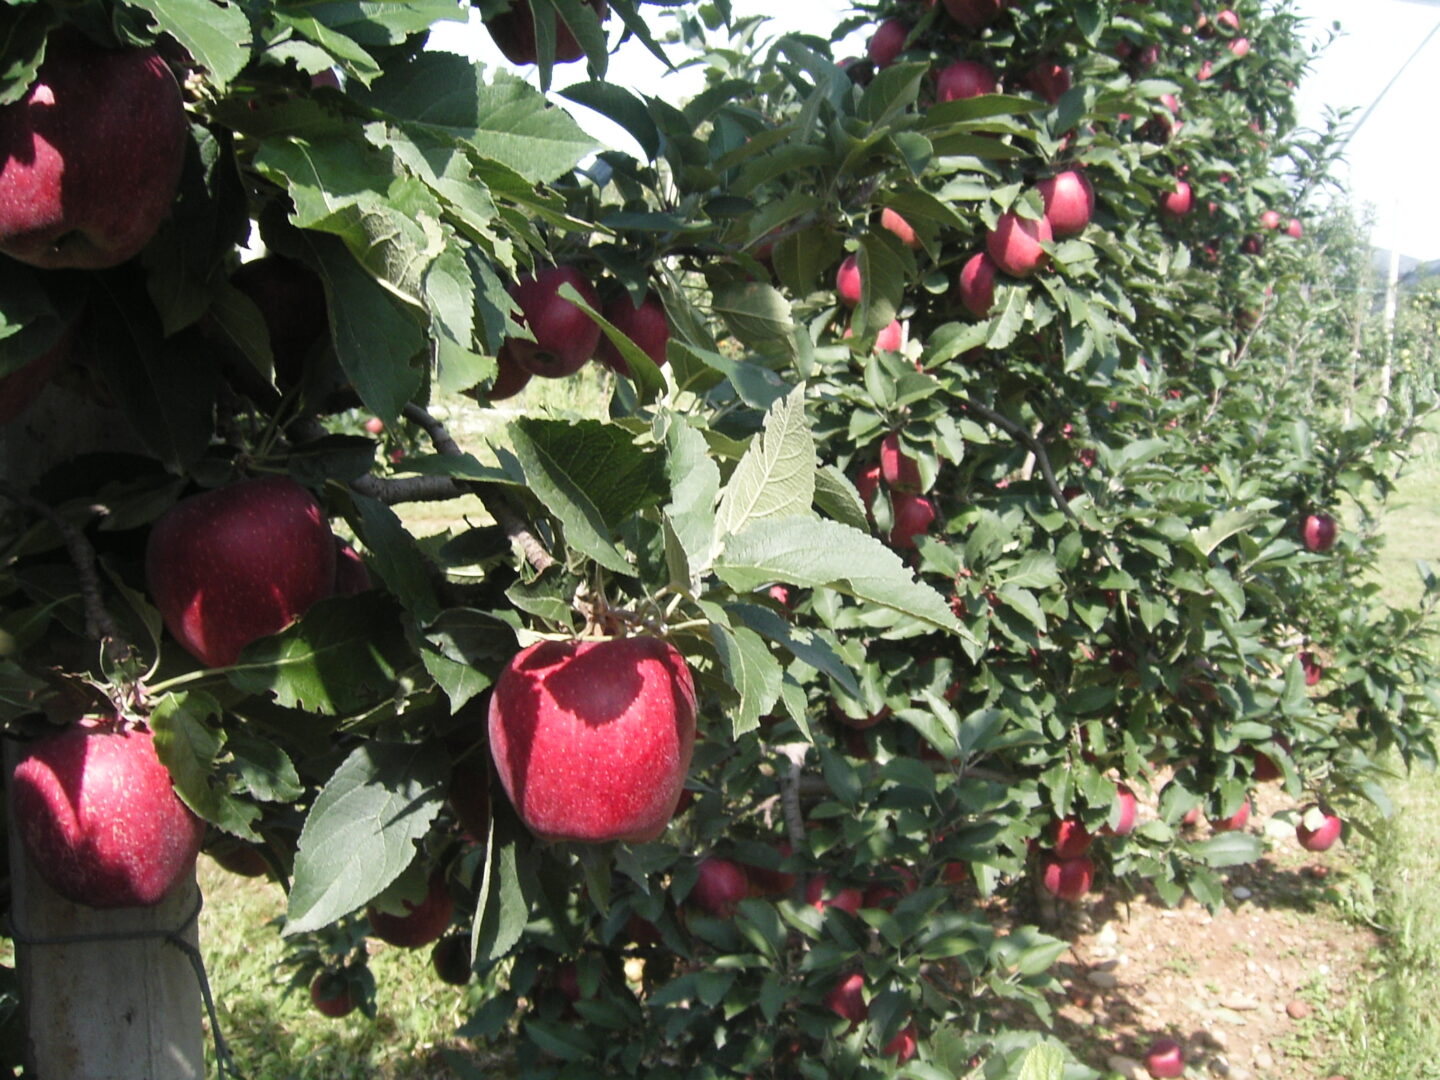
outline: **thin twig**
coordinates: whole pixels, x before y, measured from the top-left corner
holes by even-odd
[[[1081,519],[1070,506],[1056,477],[1044,445],[1022,425],[1018,424],[996,411],[968,397],[962,397],[970,411],[1008,434],[1033,456],[1040,469],[1044,480],[1057,506],[1075,523],[1081,524]]]

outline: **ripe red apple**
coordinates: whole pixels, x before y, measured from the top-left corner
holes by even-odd
[[[1169,1038],[1159,1038],[1152,1043],[1146,1052],[1145,1059],[1146,1068],[1152,1078],[1159,1080],[1182,1077],[1185,1070],[1183,1052],[1179,1043]]]
[[[1135,830],[1138,814],[1138,802],[1134,793],[1128,786],[1121,784],[1117,786],[1115,802],[1118,809],[1115,815],[1116,825],[1105,827],[1110,835],[1127,835]]]
[[[1037,188],[1043,199],[1045,214],[1055,238],[1064,238],[1080,234],[1090,222],[1094,206],[1094,191],[1088,179],[1080,169],[1068,169],[1039,182]]]
[[[882,1052],[887,1056],[894,1057],[899,1065],[903,1065],[915,1057],[918,1048],[917,1029],[913,1023],[908,1025],[899,1032],[885,1046]]]
[[[868,1017],[868,1007],[864,995],[865,984],[863,974],[853,973],[838,980],[826,995],[824,1003],[827,1008],[841,1018],[849,1021],[852,1030]]]
[[[1235,813],[1224,819],[1212,819],[1209,823],[1213,831],[1238,831],[1243,829],[1248,822],[1251,811],[1251,803],[1248,796]]]
[[[525,824],[540,838],[556,840],[646,842],[658,838],[674,815],[689,767],[695,735],[695,693],[689,668],[680,653],[660,639],[641,636],[602,641],[541,641],[519,652],[504,669],[491,696],[488,727],[491,753],[502,784]]]
[[[1253,763],[1252,768],[1252,777],[1258,782],[1265,782],[1279,779],[1284,775],[1281,769],[1274,759],[1258,749],[1251,747],[1250,754]],[[1281,738],[1276,740],[1278,749],[1289,750],[1288,741]]]
[[[874,352],[891,351],[903,351],[905,344],[905,332],[903,324],[896,318],[889,323],[877,333],[874,348]],[[844,340],[849,340],[854,336],[852,327],[847,327],[842,336]]]
[[[1061,859],[1050,853],[1042,858],[1042,883],[1046,890],[1062,900],[1078,901],[1089,891],[1093,883],[1094,865],[1091,859],[1084,855],[1073,858]]]
[[[0,253],[41,268],[98,269],[117,265],[136,255],[155,234],[175,199],[190,131],[178,85],[165,61],[152,49],[101,49],[75,30],[51,34],[43,63],[21,101],[0,108]]]
[[[1304,675],[1306,686],[1312,686],[1317,685],[1323,674],[1323,666],[1312,651],[1306,650],[1300,652],[1298,656]]]
[[[419,948],[437,941],[450,926],[454,912],[454,902],[442,873],[435,871],[429,878],[425,897],[417,904],[404,899],[405,914],[399,914],[383,911],[372,906],[367,907],[366,913],[373,935],[390,944],[404,948]]]
[[[902,451],[898,433],[891,432],[882,439],[880,447],[880,460],[881,474],[887,485],[893,490],[905,492],[913,492],[921,490],[921,479],[917,462]]]
[[[1339,817],[1315,804],[1306,807],[1296,828],[1296,837],[1301,846],[1307,850],[1318,853],[1329,850],[1341,835],[1343,824]]]
[[[444,936],[436,942],[431,955],[432,966],[437,976],[445,983],[456,986],[465,986],[470,982],[472,971],[469,935],[465,933],[457,933]]]
[[[0,378],[0,424],[8,423],[22,415],[64,365],[69,355],[72,335],[67,331],[53,347],[16,370]]]
[[[100,908],[154,906],[193,870],[206,827],[176,796],[166,767],[159,761],[150,731],[109,720],[90,718],[38,738],[26,748],[11,774],[12,815],[31,866],[58,894],[75,903]]]
[[[868,513],[869,513],[879,486],[881,467],[877,464],[868,466],[861,470],[856,480],[857,491]]]
[[[1027,277],[1048,262],[1048,255],[1043,246],[1054,239],[1049,222],[1043,217],[1037,220],[1021,217],[1012,211],[1001,215],[995,227],[987,236],[987,252],[997,267],[1013,277]]]
[[[1025,85],[1043,99],[1054,106],[1071,87],[1071,75],[1069,69],[1053,60],[1043,60],[1029,71],[1025,77]]]
[[[184,499],[167,512],[151,529],[144,560],[149,591],[168,629],[182,646],[209,668],[233,664],[247,644],[286,628],[319,600],[331,595],[337,577],[335,540],[322,509],[307,489],[286,477],[275,476],[238,482]]]
[[[309,987],[310,998],[315,1009],[323,1015],[330,1018],[339,1018],[347,1015],[355,1009],[355,1003],[343,976],[336,972],[322,972],[313,979]]]
[[[533,12],[527,0],[513,0],[508,9],[486,20],[485,25],[496,45],[511,63],[520,64],[536,63],[538,56]],[[579,60],[586,54],[566,23],[557,14],[555,29],[555,61],[563,63]],[[608,19],[608,4],[603,0],[585,0],[603,23]]]
[[[1274,230],[1278,230],[1281,226],[1281,218],[1277,211],[1270,209],[1264,211],[1260,217],[1260,223],[1263,228]]]
[[[1228,48],[1236,58],[1242,58],[1248,55],[1251,48],[1251,44],[1248,38],[1240,37],[1229,42]]]
[[[1232,9],[1224,9],[1217,14],[1215,18],[1216,25],[1222,27],[1231,32],[1238,31],[1240,27],[1241,23],[1239,16]]]
[[[336,556],[334,583],[332,591],[334,595],[341,596],[355,595],[369,590],[373,584],[367,566],[355,548],[337,536],[335,540]]]
[[[589,281],[573,266],[541,268],[537,274],[522,274],[508,290],[521,312],[520,322],[530,330],[535,339],[507,338],[504,344],[514,362],[533,375],[551,378],[565,377],[575,372],[594,356],[602,335],[599,326],[577,306],[559,295],[560,288],[568,283],[593,310],[601,309],[598,296]]]
[[[303,377],[305,360],[329,335],[326,295],[321,277],[302,263],[274,255],[267,255],[243,264],[230,276],[230,283],[253,302],[261,314],[268,336],[277,384],[283,388],[295,386]]]
[[[853,915],[857,914],[863,905],[863,893],[858,887],[846,886],[833,891],[830,887],[828,877],[823,874],[814,874],[806,883],[805,901],[822,914],[832,906]]]
[[[1338,526],[1334,517],[1327,513],[1308,514],[1302,525],[1302,538],[1304,546],[1311,552],[1320,553],[1330,550],[1334,545],[1338,536]]]
[[[1050,832],[1051,847],[1056,858],[1064,860],[1078,858],[1086,853],[1090,847],[1093,839],[1092,835],[1078,818],[1068,817],[1056,821],[1052,824]]]
[[[936,86],[936,94],[938,102],[947,102],[995,93],[998,88],[998,82],[994,72],[984,64],[967,60],[956,60],[940,71]]]
[[[751,884],[745,869],[735,862],[720,857],[708,856],[700,861],[697,867],[697,879],[687,899],[705,913],[717,918],[728,919],[734,915],[738,903],[749,895]]]
[[[890,18],[881,22],[867,44],[867,57],[877,70],[891,65],[903,50],[905,42],[911,30],[911,25],[899,18]]]
[[[837,270],[836,281],[836,289],[841,302],[853,308],[860,302],[862,291],[862,280],[856,255],[849,255],[842,262]]]
[[[1162,212],[1173,218],[1178,218],[1189,214],[1193,206],[1193,192],[1188,182],[1181,180],[1177,180],[1173,191],[1166,194],[1161,198],[1160,204]]]
[[[893,526],[890,538],[891,547],[901,550],[912,550],[917,546],[916,538],[928,532],[936,517],[935,504],[923,496],[898,491],[892,497]]]
[[[628,293],[619,294],[605,308],[602,314],[613,325],[624,333],[659,367],[667,364],[667,348],[670,330],[664,306],[658,295],[652,292],[647,294],[639,305],[635,304]],[[608,337],[602,334],[596,355],[599,361],[627,378],[631,375],[629,364]]]
[[[907,248],[918,249],[922,247],[922,242],[909,222],[897,212],[887,207],[882,210],[880,217],[880,226],[895,235]]]
[[[778,896],[790,893],[798,879],[796,874],[782,870],[745,864],[744,868],[750,883],[752,894],[758,896]],[[792,846],[787,842],[782,842],[774,848],[782,860],[790,858],[792,854]]]
[[[484,400],[491,403],[507,399],[514,396],[524,389],[532,377],[531,372],[522,367],[514,358],[507,340],[497,352],[497,374],[488,391],[483,392]]]
[[[979,30],[994,20],[1004,8],[1006,0],[943,0],[943,5],[950,17],[968,29]]]
[[[1297,219],[1291,218],[1285,231],[1287,235],[1295,239],[1299,239],[1303,237],[1303,224]]]
[[[980,252],[971,256],[963,266],[959,279],[959,292],[961,304],[969,313],[977,318],[987,318],[994,304],[996,264],[986,252]]]

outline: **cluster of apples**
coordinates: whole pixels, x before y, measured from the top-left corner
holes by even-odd
[[[508,290],[520,311],[520,320],[534,338],[507,337],[497,355],[499,373],[486,398],[493,402],[513,396],[527,385],[531,377],[562,378],[573,374],[593,358],[625,377],[631,376],[628,361],[583,309],[559,294],[562,286],[570,285],[585,303],[633,341],[657,366],[665,364],[670,330],[663,303],[657,294],[649,291],[637,304],[629,294],[621,291],[603,306],[592,283],[573,266],[542,267],[532,274],[521,274]]]
[[[902,450],[898,433],[891,432],[881,440],[879,462],[862,468],[856,480],[856,488],[866,509],[870,514],[883,479],[889,496],[892,525],[888,543],[897,550],[906,551],[915,549],[919,537],[928,532],[937,515],[935,504],[921,492],[922,483],[917,462]]]

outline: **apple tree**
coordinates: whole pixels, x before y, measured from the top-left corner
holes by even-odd
[[[1431,622],[1378,600],[1374,516],[1436,394],[1429,370],[1403,370],[1385,414],[1353,418],[1326,392],[1352,363],[1322,321],[1309,198],[1336,153],[1335,133],[1298,131],[1291,92],[1307,64],[1289,5],[1210,10],[1179,0],[898,0],[859,10],[830,33],[778,36],[726,5],[479,0],[473,10],[517,70],[490,69],[425,45],[431,26],[472,12],[448,0],[371,5],[87,0],[10,6],[0,98],[0,416],[6,417],[5,722],[22,742],[84,719],[152,741],[217,860],[285,883],[295,987],[329,1013],[375,1009],[365,938],[435,949],[442,978],[483,982],[487,999],[463,1030],[530,1077],[1086,1075],[1025,1018],[1047,1016],[1062,908],[1103,890],[1223,905],[1221,870],[1263,853],[1257,833],[1189,824],[1234,818],[1259,782],[1283,783],[1302,839],[1331,836],[1355,801],[1383,803],[1384,753],[1433,763]],[[608,70],[608,50],[624,36],[673,61],[702,57],[706,89],[683,104],[638,92]],[[148,94],[144,109],[97,102],[100,56]],[[639,156],[597,146],[571,115],[602,112],[632,136]],[[583,61],[590,77],[548,97],[522,74]],[[836,43],[858,28],[867,56],[837,56]],[[14,852],[43,867],[54,846]]]

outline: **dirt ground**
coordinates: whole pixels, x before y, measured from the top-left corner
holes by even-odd
[[[1379,943],[1375,934],[1342,918],[1335,903],[1344,859],[1339,847],[1318,856],[1299,847],[1290,825],[1270,821],[1271,815],[1294,805],[1274,784],[1258,790],[1249,829],[1266,836],[1271,850],[1259,863],[1225,872],[1227,909],[1216,916],[1192,901],[1174,910],[1147,896],[1122,905],[1104,897],[1067,909],[1054,931],[1074,944],[1059,966],[1066,994],[1054,996],[1055,1035],[1089,1066],[1139,1078],[1149,1076],[1142,1063],[1147,1046],[1157,1037],[1170,1037],[1182,1044],[1190,1078],[1331,1080],[1325,1021],[1344,1007],[1347,993],[1364,984],[1367,954]]]

